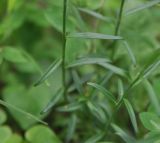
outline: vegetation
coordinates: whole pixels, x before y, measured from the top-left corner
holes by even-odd
[[[160,143],[160,65],[160,33],[159,29],[160,17],[159,7],[160,0],[75,0],[16,0],[0,0],[0,143],[107,143]]]

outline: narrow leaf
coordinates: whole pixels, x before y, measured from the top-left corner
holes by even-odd
[[[122,138],[126,143],[136,143],[136,140],[132,137],[129,135],[119,127],[117,125],[113,124],[112,123],[112,127],[116,132],[116,134]]]
[[[68,128],[66,140],[68,143],[73,137],[76,127],[77,119],[77,117],[74,113],[71,117],[71,120],[70,118]]]
[[[148,93],[151,103],[155,109],[155,111],[158,113],[156,114],[160,114],[160,106],[159,101],[152,86],[150,82],[147,80],[144,82],[147,92],[148,90]]]
[[[160,0],[153,0],[151,1],[150,1],[146,3],[131,9],[132,10],[128,10],[126,13],[126,15],[134,14],[135,13],[143,10],[151,7],[159,3],[160,3]]]
[[[56,94],[54,94],[53,98],[51,100],[47,105],[41,112],[41,114],[48,112],[61,98],[63,94],[63,90],[61,89],[57,91]]]
[[[91,10],[89,9],[82,8],[78,8],[79,10],[83,12],[96,18],[102,20],[106,22],[110,22],[111,20],[99,13]]]
[[[19,108],[13,105],[2,100],[0,100],[0,104],[6,107],[14,110],[22,114],[28,118],[34,119],[35,120],[43,124],[47,125],[47,123],[41,120],[37,117]]]
[[[124,70],[109,63],[99,63],[97,64],[103,67],[112,71],[112,72],[124,77],[128,77],[127,72]]]
[[[129,57],[130,57],[132,62],[134,66],[137,64],[136,59],[133,52],[132,51],[128,43],[127,42],[127,41],[122,42],[124,43],[124,45],[126,48],[128,52]]]
[[[61,112],[72,112],[76,110],[78,110],[82,108],[82,104],[78,102],[75,102],[61,107],[58,107],[57,110]]]
[[[76,38],[91,39],[105,39],[108,40],[106,39],[111,40],[119,40],[124,39],[122,37],[118,36],[109,35],[97,33],[85,32],[87,33],[71,33],[66,36],[69,38]]]
[[[111,93],[102,86],[95,83],[92,83],[91,82],[87,83],[87,84],[95,88],[101,92],[103,94],[108,97],[108,100],[109,98],[112,102],[116,103],[114,96],[111,94],[113,93]]]
[[[109,62],[111,61],[105,58],[100,58],[92,57],[94,58],[90,57],[92,58],[86,57],[88,58],[84,58],[78,59],[79,60],[72,62],[74,63],[70,63],[67,67],[69,68],[78,66],[91,64],[95,64]]]
[[[91,137],[86,141],[83,143],[97,143],[97,141],[99,141],[104,135],[104,133],[99,133],[95,135],[94,135]]]
[[[134,111],[131,104],[130,103],[127,99],[123,99],[125,105],[127,110],[128,110],[129,115],[133,126],[136,133],[138,132],[138,130],[136,118]]]
[[[41,84],[46,80],[47,80],[50,75],[59,67],[62,61],[60,58],[60,60],[56,60],[53,64],[52,63],[46,71],[34,85],[35,86],[37,86]]]
[[[87,101],[87,105],[90,110],[92,115],[96,117],[100,122],[105,123],[107,120],[104,110],[101,110],[103,109],[99,106],[98,106],[95,104],[89,101],[88,103]]]

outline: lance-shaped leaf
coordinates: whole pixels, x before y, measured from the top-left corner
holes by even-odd
[[[73,138],[76,127],[77,121],[77,117],[74,113],[71,117],[71,119],[69,121],[67,133],[66,140],[67,142],[71,142],[69,141]]]
[[[60,58],[60,60],[56,60],[53,64],[52,63],[46,71],[34,85],[35,86],[37,86],[41,84],[46,80],[47,80],[50,75],[59,67],[62,61]]]
[[[99,33],[95,33],[87,32],[85,33],[69,33],[67,36],[67,38],[75,38],[90,39],[103,39],[106,40],[104,39],[109,40],[119,40],[124,39],[122,37],[118,36],[108,35]]]
[[[114,73],[127,78],[129,77],[127,73],[128,72],[124,70],[109,63],[99,63],[97,64],[107,69],[112,71]]]
[[[126,42],[128,41],[125,41],[123,42],[125,47],[126,47],[129,57],[130,57],[133,64],[135,66],[137,63],[136,59],[133,52],[132,51],[128,43]]]
[[[130,118],[131,121],[135,131],[137,134],[138,130],[137,123],[135,114],[131,104],[130,103],[127,99],[123,99],[124,103],[129,114]]]
[[[159,3],[160,3],[160,0],[154,0],[150,1],[146,3],[136,7],[129,10],[127,10],[126,15],[133,14],[135,13],[143,10],[151,7]]]
[[[102,20],[106,22],[110,22],[112,20],[110,19],[109,19],[101,14],[97,12],[93,11],[89,9],[82,8],[78,8],[80,11],[92,16],[98,19]]]
[[[78,110],[82,108],[82,103],[78,102],[75,102],[61,107],[58,107],[57,110],[61,112],[72,112]]]
[[[132,137],[129,135],[119,127],[117,125],[113,124],[112,123],[112,127],[116,132],[116,134],[122,138],[126,143],[136,143],[136,140]]]
[[[94,135],[85,141],[84,143],[97,143],[97,141],[101,140],[101,139],[104,135],[104,133],[103,132],[99,132],[101,133],[96,133],[98,134]]]
[[[111,61],[105,58],[100,58],[92,57],[94,58],[90,57],[85,57],[87,58],[82,58],[75,61],[71,63],[67,66],[69,68],[78,66],[91,64],[95,64],[109,62]]]
[[[2,100],[0,100],[0,104],[10,109],[12,109],[24,115],[25,116],[27,117],[25,118],[30,118],[35,120],[43,124],[47,125],[47,123],[41,120],[35,116],[17,107],[13,105]]]
[[[51,100],[47,105],[41,112],[41,114],[48,112],[61,98],[63,94],[63,90],[61,89],[60,89],[55,93],[57,94],[54,94],[53,98]]]
[[[154,108],[156,112],[156,113],[160,115],[160,104],[158,99],[153,88],[151,84],[148,80],[145,80],[144,84],[146,89],[148,93],[148,95],[150,99],[151,103]]]
[[[116,101],[114,100],[116,100],[112,94],[113,93],[111,93],[102,86],[95,83],[92,83],[91,82],[87,83],[87,84],[97,89],[98,90],[109,99],[113,102],[116,103]]]
[[[100,122],[104,123],[108,120],[107,119],[106,115],[103,109],[99,106],[94,103],[93,103],[89,101],[88,100],[87,105],[90,110],[92,115],[96,117]]]

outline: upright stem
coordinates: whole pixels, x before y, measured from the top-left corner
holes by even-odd
[[[124,6],[125,0],[121,0],[120,10],[118,16],[117,23],[116,24],[115,31],[114,35],[117,36],[119,35],[120,25],[121,25],[122,17]],[[113,44],[113,50],[112,59],[114,59],[115,54],[116,50],[115,45],[116,47],[116,41],[114,41]]]
[[[66,83],[66,74],[65,63],[65,59],[66,45],[67,40],[66,37],[66,24],[67,10],[67,0],[64,0],[63,5],[63,34],[62,32],[63,38],[63,42],[62,57],[62,82],[64,90],[64,97],[66,97],[66,90],[67,92]]]
[[[115,35],[116,37],[119,33],[120,26],[121,24],[123,11],[125,0],[122,0],[121,2],[119,15],[118,16],[117,22],[115,30]]]

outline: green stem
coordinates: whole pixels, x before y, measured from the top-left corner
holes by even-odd
[[[115,29],[115,31],[114,35],[117,36],[119,35],[120,25],[121,25],[122,17],[124,6],[125,0],[121,0],[120,10],[119,13],[116,26]],[[113,43],[113,49],[112,58],[113,60],[116,52],[116,47],[115,49],[117,41],[115,40]]]
[[[65,64],[65,60],[66,54],[65,56],[66,48],[66,41],[67,43],[66,34],[66,24],[67,10],[67,0],[64,0],[63,5],[63,34],[62,32],[63,36],[63,42],[62,57],[62,82],[64,90],[64,97],[66,97],[66,90],[67,92],[66,83],[66,73]]]

